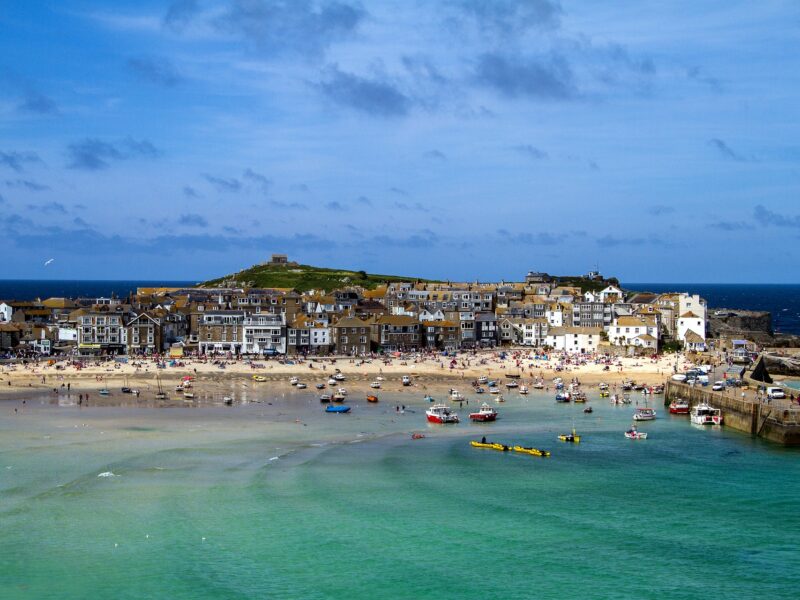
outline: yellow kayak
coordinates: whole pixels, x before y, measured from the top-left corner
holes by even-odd
[[[252,378],[253,381],[260,382],[265,382],[267,381],[266,377],[259,375],[253,375]]]
[[[507,451],[511,448],[505,445],[497,443],[487,443],[475,441],[470,441],[471,446],[478,448],[491,449],[501,451]]]
[[[548,457],[552,454],[549,451],[537,449],[537,448],[530,447],[514,446],[513,449],[516,452],[528,454],[535,456]]]

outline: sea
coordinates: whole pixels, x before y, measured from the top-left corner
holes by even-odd
[[[197,285],[198,281],[124,280],[20,280],[0,279],[0,299],[9,300],[33,300],[37,298],[64,297],[70,298],[85,297],[109,297],[114,296],[123,298],[136,291],[137,287],[188,287]]]
[[[768,311],[772,314],[773,326],[774,331],[779,333],[800,335],[800,284],[699,284],[677,283],[623,283],[625,289],[658,293],[671,292],[685,292],[699,295],[707,300],[709,309],[720,308]]]
[[[796,598],[800,584],[800,461],[797,449],[787,449],[723,428],[701,428],[659,409],[659,419],[639,425],[648,440],[625,439],[634,406],[615,406],[591,393],[592,414],[584,414],[582,405],[555,403],[552,394],[508,395],[496,423],[472,425],[461,408],[462,423],[448,426],[426,424],[423,390],[383,391],[378,405],[352,397],[350,415],[325,414],[314,393],[275,383],[254,389],[231,383],[236,405],[199,408],[77,407],[74,397],[30,394],[27,401],[0,399],[0,597],[5,599],[168,598],[172,600],[239,599],[566,599],[687,599]],[[489,440],[550,450],[550,458],[472,448],[468,442],[485,437]],[[556,437],[575,428],[582,438],[579,444],[560,443]]]

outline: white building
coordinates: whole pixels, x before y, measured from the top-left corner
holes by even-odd
[[[243,325],[243,337],[244,341],[242,351],[247,354],[286,354],[286,338],[284,334],[285,314],[255,313],[244,318]]]
[[[697,351],[706,351],[706,332],[707,310],[706,301],[699,296],[682,293],[679,297],[679,307],[676,330],[676,338],[683,342],[686,349]]]
[[[601,340],[601,334],[603,330],[601,328],[581,327],[562,327],[558,328],[552,328],[548,331],[545,344],[551,347],[555,350],[573,353],[592,353],[597,351]]]
[[[9,305],[5,303],[0,303],[0,322],[7,322],[11,321],[11,317],[13,313],[13,308]]]
[[[658,313],[653,314],[622,316],[615,318],[608,330],[608,339],[612,345],[650,348],[657,352],[659,336]]]
[[[315,322],[310,331],[310,344],[312,350],[316,350],[320,353],[326,352],[329,348],[332,342],[331,328],[325,324]]]
[[[511,323],[514,330],[515,343],[525,346],[539,347],[545,345],[548,328],[548,324],[546,320],[542,319],[536,319],[526,318],[524,319],[512,319]]]
[[[545,312],[545,318],[550,327],[564,327],[564,312],[560,304],[554,304],[549,306]]]
[[[619,302],[623,302],[625,298],[624,292],[618,287],[611,285],[609,285],[597,294],[600,302],[605,302],[610,301],[614,299]]]

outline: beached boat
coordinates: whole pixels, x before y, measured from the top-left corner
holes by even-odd
[[[290,384],[294,386],[295,386],[300,382],[299,377],[294,376],[290,378]]]
[[[572,401],[576,403],[586,403],[587,399],[586,393],[582,392],[575,392],[572,397]]]
[[[345,388],[341,387],[339,389],[338,387],[337,394],[339,394],[345,396],[347,395],[347,391]]]
[[[505,402],[505,398],[501,395],[500,395],[495,398],[496,403],[497,402],[500,403]]]
[[[132,388],[125,386],[124,385],[121,389],[121,392],[124,393],[128,394],[132,393]]]
[[[543,389],[545,388],[544,383],[540,380],[538,380],[532,384],[532,387],[535,389]]]
[[[450,389],[449,392],[449,396],[450,400],[455,401],[463,401],[465,398],[458,390],[454,389]]]
[[[655,394],[663,394],[665,390],[665,386],[663,385],[657,385],[652,388],[652,393]]]
[[[593,408],[591,406],[587,406],[587,407],[583,409],[583,412],[587,414],[589,414],[593,412]]]
[[[682,382],[686,381],[687,377],[685,374],[675,374],[670,378],[673,380],[677,382]]]
[[[332,401],[340,403],[345,401],[345,395],[342,394],[337,392],[332,397]]]
[[[322,394],[319,399],[321,403],[330,403],[332,398],[330,394]]]
[[[479,387],[475,388],[475,393],[477,394],[481,394],[485,393],[485,389],[482,387]]]
[[[548,457],[552,454],[548,451],[539,449],[532,447],[527,447],[516,445],[512,448],[515,452],[527,454],[534,456],[543,457]]]
[[[370,387],[374,389],[380,389],[381,387],[381,383],[378,381],[374,381],[370,383]]]
[[[519,394],[523,395],[527,395],[529,392],[529,390],[527,386],[523,385],[519,387]]]
[[[690,406],[687,400],[680,399],[676,399],[671,402],[669,406],[669,412],[672,414],[689,414],[690,410]]]
[[[509,451],[511,448],[507,445],[482,441],[473,441],[469,442],[471,446],[476,448],[489,449],[501,451]]]
[[[449,406],[442,404],[436,404],[428,409],[426,412],[426,417],[428,422],[445,424],[450,423],[459,423],[459,418],[457,414],[451,410]]]
[[[478,384],[486,384],[488,381],[488,377],[484,375],[485,376],[479,376],[477,380]]]
[[[327,386],[323,383],[319,383],[315,385],[316,389],[321,390],[325,388]]]
[[[175,389],[176,392],[183,392],[184,390],[184,388],[182,384],[180,384],[176,386]]]
[[[605,391],[609,389],[609,385],[607,383],[603,382],[599,384],[599,390],[601,391]]]
[[[161,381],[160,376],[157,375],[156,378],[158,388],[158,392],[155,394],[155,398],[159,400],[163,400],[167,398],[167,394],[164,392]]]
[[[258,382],[266,382],[267,380],[267,378],[265,376],[261,375],[253,375],[252,378],[253,381]]]
[[[432,396],[428,395],[427,394],[424,398],[425,401],[430,402],[434,402],[435,400]]]
[[[515,381],[510,381],[505,384],[507,388],[512,389],[510,388],[515,388],[519,387],[519,383]]]
[[[377,396],[373,395],[367,395],[366,398],[368,402],[373,403],[377,403],[379,400]]]
[[[98,393],[101,395],[106,396],[110,395],[110,390],[106,389],[108,388],[103,388],[98,391]]]
[[[569,392],[558,392],[555,397],[556,402],[562,403],[566,403],[570,402],[570,396]]]
[[[337,380],[333,378],[329,378],[328,382],[327,380],[328,385],[334,386],[337,384]]]
[[[340,372],[337,372],[333,377],[337,382],[343,381],[347,378]]]
[[[495,421],[498,415],[497,411],[492,407],[484,402],[478,411],[469,414],[470,421],[479,422],[490,422]]]
[[[194,399],[195,396],[193,392],[188,391],[184,391],[183,393],[183,397],[186,399]]]
[[[495,387],[491,387],[489,390],[489,393],[492,394],[500,394],[500,392],[499,388]]]
[[[690,419],[692,423],[700,425],[721,425],[723,422],[723,417],[720,409],[716,409],[705,403],[700,403],[692,408],[690,415]]]
[[[351,408],[350,406],[337,406],[329,405],[325,407],[325,412],[330,413],[346,413],[350,412]]]
[[[403,386],[410,386],[411,384],[411,379],[409,376],[405,375],[403,376],[402,377],[401,382]]]
[[[572,443],[579,443],[581,438],[576,432],[577,431],[573,428],[572,432],[568,434],[560,434],[557,438],[561,441]]]
[[[635,426],[624,433],[625,437],[629,439],[640,440],[647,439],[647,432],[640,432],[636,430]]]
[[[223,399],[223,403],[226,405],[231,406],[233,403],[233,398],[229,396],[224,396]]]
[[[645,421],[654,420],[656,417],[656,412],[654,409],[646,407],[637,407],[633,415],[633,419],[636,421]]]

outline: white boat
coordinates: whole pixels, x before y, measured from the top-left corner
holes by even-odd
[[[646,407],[637,407],[633,416],[634,421],[641,421],[654,420],[656,417],[656,412],[654,409]]]
[[[485,376],[479,376],[477,380],[478,384],[486,384],[488,381],[488,377],[484,375]]]
[[[299,382],[299,378],[295,376],[294,376],[290,378],[290,384],[294,386],[298,384]]]
[[[705,403],[701,403],[694,406],[691,410],[690,415],[690,419],[692,423],[700,425],[721,425],[723,422],[723,417],[720,409],[716,409]]]
[[[532,387],[535,389],[543,389],[545,388],[544,383],[540,380],[538,380],[532,384]]]
[[[647,439],[647,432],[640,432],[636,430],[635,425],[633,427],[624,433],[625,437],[629,439],[640,440]]]
[[[300,382],[296,384],[297,389],[305,389],[307,388],[307,384]]]
[[[340,373],[336,373],[333,377],[336,381],[343,381],[346,379],[344,375],[343,374],[339,372]]]
[[[451,410],[449,406],[442,404],[435,404],[425,411],[428,422],[445,424],[448,423],[459,423],[459,418],[457,414]]]
[[[337,393],[343,396],[346,396],[347,394],[347,390],[344,388],[339,388],[337,391]]]
[[[599,390],[601,391],[605,391],[609,389],[609,385],[606,383],[600,383],[599,386]]]
[[[333,378],[330,378],[327,383],[329,384],[327,385],[335,385],[337,384],[337,380]]]
[[[505,384],[507,388],[514,388],[519,387],[519,383],[515,381],[510,381]]]
[[[674,381],[678,382],[682,382],[686,381],[687,377],[685,374],[675,374],[670,378]]]
[[[193,399],[194,397],[194,393],[186,391],[183,392],[183,397],[186,399]]]
[[[500,390],[496,387],[493,387],[489,388],[489,393],[492,394],[499,394],[500,392]]]
[[[373,381],[372,383],[371,381],[370,387],[374,389],[380,389],[381,387],[381,383],[378,381]]]
[[[381,376],[377,376],[379,377],[376,377],[376,381],[381,382],[385,381],[385,378]]]
[[[519,394],[523,395],[527,395],[529,392],[529,390],[527,386],[523,385],[519,387]]]
[[[458,390],[454,389],[450,389],[449,394],[450,399],[454,401],[463,401],[464,397]]]
[[[402,377],[402,385],[405,386],[410,386],[411,384],[411,379],[409,376],[405,375],[403,376]]]

